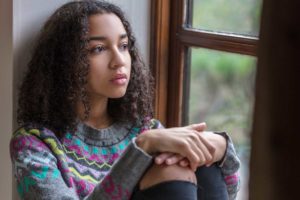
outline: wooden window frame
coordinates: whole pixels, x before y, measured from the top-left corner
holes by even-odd
[[[188,108],[184,101],[183,97],[188,95],[184,87],[189,87],[188,82],[184,83],[184,77],[189,74],[189,69],[183,66],[189,65],[190,52],[189,47],[199,47],[227,52],[237,53],[245,55],[257,56],[258,37],[250,37],[232,34],[211,32],[197,29],[190,27],[191,17],[185,14],[187,9],[189,9],[188,13],[192,14],[192,0],[151,0],[151,47],[150,63],[155,79],[155,88],[156,92],[155,99],[155,117],[168,127],[180,126],[187,123],[183,118],[183,114]]]

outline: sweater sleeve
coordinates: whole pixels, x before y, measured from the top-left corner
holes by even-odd
[[[227,145],[226,152],[222,160],[218,163],[224,178],[226,184],[229,197],[229,200],[233,200],[237,198],[236,197],[240,187],[240,178],[238,174],[238,171],[240,167],[240,161],[237,155],[232,141],[228,134],[224,132],[216,132],[214,133],[219,134],[225,137],[227,141]]]
[[[127,148],[123,154],[113,166],[110,172],[103,180],[99,185],[95,187],[94,192],[90,195],[88,199],[95,199],[101,195],[102,199],[108,199],[106,200],[115,199],[130,199],[131,194],[134,188],[139,181],[146,170],[150,166],[152,162],[152,157],[146,153],[135,144],[135,137],[131,144]]]
[[[36,136],[28,133],[14,136],[11,141],[10,146],[11,160],[12,160],[14,175],[17,181],[17,189],[21,199],[45,199],[49,200],[53,199],[69,199],[76,200],[81,199],[76,192],[75,188],[72,184],[72,180],[66,180],[71,177],[65,175],[65,168],[60,167],[60,160],[53,154],[53,150],[58,154],[62,154],[61,150],[56,146],[51,146],[55,149],[51,148]],[[152,157],[148,155],[136,146],[134,140],[127,148],[120,158],[115,163],[109,173],[94,189],[85,199],[98,199],[103,200],[114,199],[118,200],[125,199],[129,199],[132,192],[139,180],[152,161]]]
[[[59,199],[79,199],[75,191],[72,187],[69,187],[63,177],[61,172],[58,167],[56,157],[52,153],[48,146],[35,136],[25,133],[25,134],[14,136],[11,141],[10,146],[10,151],[13,168],[14,175],[17,182],[17,190],[21,199],[46,199],[50,200]]]

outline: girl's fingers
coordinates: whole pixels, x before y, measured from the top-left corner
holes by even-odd
[[[167,158],[165,163],[168,165],[172,165],[177,163],[183,159],[184,157],[181,155],[179,154],[175,154],[173,155],[168,158]]]
[[[196,133],[198,135],[199,141],[199,146],[204,157],[204,163],[207,163],[212,161],[213,159],[214,148],[205,138],[200,135],[202,134]]]
[[[180,160],[179,164],[181,167],[185,167],[189,166],[189,161],[187,159],[184,159]]]
[[[156,152],[164,152],[155,157],[155,163],[159,165],[164,163],[170,165],[178,163],[184,165],[182,166],[190,165],[191,169],[196,170],[198,166],[210,163],[213,157],[215,150],[214,146],[212,146],[207,138],[201,135],[198,131],[203,131],[206,127],[206,123],[200,123],[198,124],[194,124],[186,127],[166,129],[164,131],[154,132],[151,133],[153,134],[149,143],[153,145]],[[181,161],[186,157],[187,161]]]
[[[193,130],[200,131],[204,131],[207,127],[205,122],[201,122],[203,123],[194,124],[187,126],[188,128]]]
[[[189,138],[187,141],[188,141],[188,147],[186,150],[186,154],[183,156],[186,156],[190,162],[190,164],[194,169],[194,166],[201,166],[205,164],[209,164],[212,162],[213,158],[213,153],[215,152],[215,148],[209,143],[207,139],[200,135],[202,134],[194,130],[194,132]]]
[[[166,153],[162,153],[155,157],[155,163],[159,165],[164,163],[168,165],[172,165],[180,162],[184,157],[181,155],[176,153],[175,155],[175,153],[165,152]]]
[[[197,141],[195,141],[195,151],[198,156],[199,160],[197,164],[196,162],[197,166],[199,166],[203,165],[206,161],[205,156],[205,152],[203,152],[203,147],[201,147],[201,142]]]
[[[206,160],[207,158],[207,163],[211,163],[213,161],[213,157],[215,154],[216,149],[206,138],[201,135],[201,133],[197,135],[199,136],[199,137],[202,142],[205,146],[209,153],[209,155],[207,155]]]
[[[189,161],[192,169],[198,166],[200,166],[203,161],[204,156],[203,155],[201,151],[198,146],[197,146],[195,141],[194,141],[196,137],[194,138],[189,140],[188,145],[188,146],[185,150],[185,152],[183,148],[183,155],[185,158],[186,156]]]
[[[199,161],[198,166],[200,166],[207,163],[209,161],[211,161],[212,157],[212,156],[206,146],[202,141],[202,140],[199,135],[199,133],[195,131],[195,132],[192,138],[194,144],[190,144],[193,149],[193,145],[197,145],[194,148],[194,150],[197,154],[199,157]],[[209,144],[210,145],[206,140],[205,143]]]
[[[167,152],[163,152],[165,153],[162,153],[155,157],[155,162],[158,166],[159,165],[165,162],[166,160],[174,155],[174,153]]]

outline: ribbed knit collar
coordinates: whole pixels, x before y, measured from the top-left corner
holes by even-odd
[[[77,131],[75,133],[78,137],[86,143],[89,144],[97,146],[108,146],[113,145],[120,142],[121,141],[129,134],[132,127],[132,125],[127,123],[117,122],[106,128],[100,129],[95,128],[81,122],[80,121],[77,127]]]

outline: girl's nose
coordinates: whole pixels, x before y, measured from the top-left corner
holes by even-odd
[[[125,55],[118,49],[114,51],[113,52],[111,64],[110,66],[113,68],[118,68],[124,66],[126,64],[125,60],[126,55]]]

